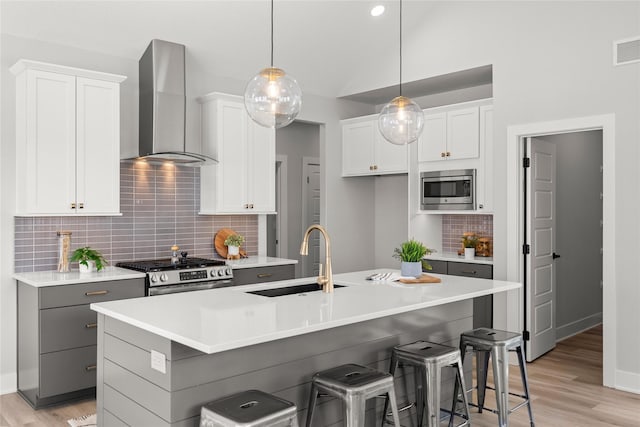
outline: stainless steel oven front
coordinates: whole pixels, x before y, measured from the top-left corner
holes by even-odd
[[[420,197],[422,210],[476,210],[476,169],[465,169],[463,170],[449,170],[422,172],[420,175]]]
[[[224,267],[211,267],[180,270],[151,272],[147,273],[147,295],[150,296],[192,291],[219,288],[233,286],[233,274],[230,266]]]

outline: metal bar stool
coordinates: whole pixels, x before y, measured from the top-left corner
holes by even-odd
[[[521,334],[487,328],[478,328],[461,334],[460,349],[463,362],[467,347],[471,346],[476,356],[478,405],[471,404],[479,409],[480,413],[485,409],[497,414],[500,427],[508,427],[508,414],[527,404],[531,427],[535,426],[532,412],[522,337]],[[517,353],[524,395],[509,392],[508,377],[509,366],[508,351],[513,351]],[[485,393],[487,388],[495,390],[497,410],[484,407]],[[495,388],[486,386],[489,358],[492,362]],[[509,395],[520,397],[525,400],[513,408],[509,409]],[[457,397],[457,386],[455,391]],[[463,396],[467,393],[463,392]]]
[[[204,405],[201,410],[200,427],[298,427],[296,407],[293,403],[270,394],[257,390],[248,390],[224,397]]]
[[[317,373],[313,376],[307,415],[306,426],[310,427],[318,395],[321,392],[341,399],[345,407],[345,417],[346,427],[364,427],[365,415],[365,404],[367,399],[386,393],[391,404],[393,415],[394,425],[400,427],[399,418],[392,375],[363,366],[354,364],[346,364]],[[385,419],[386,409],[383,418]]]
[[[424,341],[417,341],[409,344],[400,345],[393,348],[390,367],[390,372],[393,376],[399,364],[413,366],[415,370],[415,382],[417,426],[421,427],[423,423],[424,410],[426,406],[427,427],[435,427],[440,425],[440,397],[441,369],[445,367],[452,367],[456,369],[456,389],[459,383],[463,390],[466,389],[460,353],[457,348]],[[470,416],[466,397],[463,393],[464,414],[460,414],[465,421],[459,426],[469,425]],[[454,421],[456,404],[454,403],[453,409],[450,414],[450,426]],[[457,392],[454,392],[453,401],[457,400]],[[385,414],[387,408],[385,403]]]

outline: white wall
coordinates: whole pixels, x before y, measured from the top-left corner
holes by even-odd
[[[494,248],[494,276],[499,279],[506,278],[507,217],[513,213],[507,211],[507,181],[515,178],[507,176],[507,126],[611,113],[616,117],[615,180],[619,195],[616,206],[616,288],[618,336],[616,352],[617,385],[640,392],[640,335],[636,332],[640,321],[640,294],[635,267],[639,261],[634,244],[640,237],[637,213],[640,206],[638,195],[638,172],[640,129],[638,122],[640,115],[640,64],[612,67],[612,41],[640,35],[640,2],[484,2],[437,2],[422,27],[404,38],[405,80],[410,81],[487,64],[493,64],[495,183]],[[385,87],[394,82],[382,79],[390,70],[381,69],[373,73],[359,72],[344,93],[355,93],[375,87]]]
[[[18,59],[23,58],[125,75],[129,78],[123,83],[121,91],[121,154],[123,158],[137,155],[138,125],[137,77],[138,69],[137,60],[124,59],[64,46],[9,36],[3,34],[0,43],[0,61],[2,121],[1,138],[1,213],[0,228],[2,235],[0,283],[0,394],[16,390],[16,302],[15,281],[10,277],[13,271],[14,233],[13,214],[15,206],[15,78],[8,70]],[[299,119],[320,124],[320,155],[325,179],[321,184],[323,195],[321,207],[321,222],[328,227],[334,244],[333,263],[335,273],[356,269],[364,269],[372,266],[373,218],[362,218],[360,212],[373,210],[374,182],[357,182],[343,183],[341,176],[341,134],[338,120],[372,113],[372,107],[352,102],[304,94],[302,111]],[[214,90],[239,95],[243,93],[246,82],[219,77],[204,70],[194,69],[187,49],[187,150],[198,150],[200,142],[200,118],[197,97]],[[351,236],[364,236],[356,240]],[[340,208],[329,209],[328,205]]]
[[[376,268],[400,268],[400,262],[392,257],[394,248],[399,247],[401,243],[407,240],[408,234],[408,223],[407,219],[408,205],[407,174],[403,175],[392,175],[375,177],[375,201],[374,217],[375,227],[374,236],[375,240],[374,259]]]

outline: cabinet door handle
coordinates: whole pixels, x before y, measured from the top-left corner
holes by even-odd
[[[71,203],[71,209],[76,209],[76,203]]]
[[[256,277],[261,278],[265,278],[270,277],[273,275],[270,273],[261,273],[256,275],[258,276]]]
[[[84,204],[83,203],[79,203],[79,209],[83,209],[84,208]]]
[[[85,328],[90,329],[95,328],[97,327],[97,323],[88,323],[90,324],[85,324]]]
[[[85,367],[85,369],[87,372],[92,371],[97,369],[97,365],[93,364],[95,365],[89,365]]]
[[[254,205],[253,204],[249,204],[249,208],[252,209],[254,208]]]
[[[444,158],[445,156],[445,152],[441,152],[441,157]]]
[[[377,170],[378,168],[378,166],[376,165],[374,165],[374,170]]]
[[[450,157],[451,153],[447,151],[446,153],[446,157]]]
[[[373,165],[370,165],[369,168],[370,171],[373,170]]]
[[[95,296],[104,295],[108,294],[109,291],[105,290],[101,290],[99,291],[84,292],[86,296]]]
[[[466,274],[476,275],[477,273],[478,272],[474,270],[472,271],[463,271],[465,270],[461,271],[461,273]]]

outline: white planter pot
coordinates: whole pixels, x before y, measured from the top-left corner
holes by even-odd
[[[465,248],[465,259],[474,259],[475,255],[475,248]]]
[[[79,266],[79,272],[82,273],[88,273],[95,272],[96,270],[95,262],[93,261],[87,261],[88,266],[87,264],[86,266],[80,263]]]
[[[401,261],[401,276],[406,277],[412,277],[419,278],[422,274],[422,262],[418,261],[419,262],[407,262]]]
[[[232,256],[239,255],[239,246],[235,246],[229,245],[228,248],[228,255],[234,255]]]

